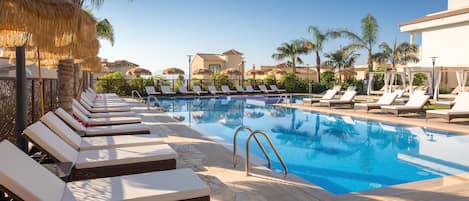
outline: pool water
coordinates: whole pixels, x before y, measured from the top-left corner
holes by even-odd
[[[342,194],[361,191],[462,173],[469,171],[469,136],[437,131],[416,127],[388,124],[375,121],[305,111],[298,109],[276,107],[271,105],[259,106],[248,104],[243,99],[237,100],[201,98],[203,99],[165,99],[159,100],[170,114],[182,117],[183,121],[203,134],[228,143],[232,143],[234,131],[242,125],[266,131],[269,135],[287,165],[290,174],[294,174],[335,194]],[[282,171],[282,167],[264,140],[265,146],[272,161],[273,168]],[[238,136],[239,150],[244,150],[247,132]],[[262,159],[262,153],[251,140],[251,152]]]

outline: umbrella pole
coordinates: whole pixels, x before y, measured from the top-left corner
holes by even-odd
[[[43,83],[41,67],[41,63],[40,54],[39,48],[37,48],[37,52],[38,64],[37,68],[38,68],[39,86],[39,94],[40,98],[39,103],[40,101],[41,116],[43,116],[45,112],[44,105],[44,98]]]
[[[26,126],[27,119],[26,118],[27,113],[26,92],[26,80],[25,57],[25,46],[17,46],[16,49],[16,145],[23,151],[27,152],[27,143],[25,139],[22,134]]]

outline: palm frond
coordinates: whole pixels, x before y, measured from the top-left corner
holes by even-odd
[[[112,25],[107,19],[103,19],[98,22],[96,26],[97,35],[99,39],[103,39],[107,40],[112,44],[110,45],[114,45],[115,39],[113,26]]]

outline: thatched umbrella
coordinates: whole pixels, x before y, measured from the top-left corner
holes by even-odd
[[[240,75],[241,73],[242,72],[237,69],[233,68],[226,68],[228,69],[223,69],[225,70],[221,71],[221,74],[228,75]]]
[[[134,76],[147,75],[151,75],[151,72],[148,70],[144,68],[138,67],[134,67],[136,68],[129,69],[126,73],[126,75],[132,76],[136,75]]]
[[[183,75],[186,73],[183,70],[175,67],[169,67],[165,69],[164,68],[163,73],[165,75]]]
[[[264,75],[265,73],[264,71],[260,70],[256,70],[256,68],[254,65],[253,68],[247,71],[246,70],[246,75],[253,76],[254,81],[255,80],[255,76],[258,75]]]
[[[287,71],[283,69],[278,68],[274,68],[267,74],[275,76],[276,75],[283,75],[287,73]]]
[[[213,74],[213,71],[209,69],[199,69],[193,72],[195,76],[196,75],[209,75]]]
[[[17,98],[16,111],[17,145],[22,149],[26,151],[27,145],[21,134],[26,124],[26,103],[25,84],[26,80],[25,73],[25,46],[33,47],[37,48],[38,61],[41,60],[39,49],[43,49],[47,51],[62,46],[69,45],[74,38],[79,38],[86,35],[89,29],[78,26],[81,22],[85,22],[84,16],[80,15],[83,11],[78,7],[67,0],[0,0],[0,47],[17,47],[16,51],[19,55],[16,56],[18,62],[17,67],[17,85],[16,90]],[[81,29],[84,33],[76,33]],[[42,65],[38,64],[39,68]]]

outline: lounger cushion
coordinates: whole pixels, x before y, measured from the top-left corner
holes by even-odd
[[[49,171],[43,167],[7,140],[0,141],[0,184],[19,197],[23,200],[32,201],[56,201],[61,200],[66,184]]]
[[[107,135],[112,135],[126,133],[137,133],[148,132],[150,131],[149,127],[143,124],[139,123],[137,124],[132,124],[118,125],[106,126],[90,127],[86,128],[85,134],[86,136]]]
[[[107,117],[105,118],[90,118],[87,123],[90,125],[101,125],[120,124],[126,124],[137,123],[141,122],[141,118],[139,117]]]
[[[80,100],[80,104],[81,102],[83,106],[84,107],[89,111],[94,113],[111,112],[123,112],[130,111],[130,108],[128,107],[93,107],[89,104],[82,100]]]
[[[110,148],[127,147],[137,146],[150,145],[160,144],[164,143],[163,138],[155,134],[148,135],[129,135],[115,136],[93,137],[83,137],[81,142],[80,149],[81,151],[88,150],[106,149]]]
[[[129,147],[124,147],[112,149],[92,150],[80,151],[77,159],[75,164],[75,168],[78,169],[110,166],[128,164],[143,162],[157,161],[164,160],[176,159],[177,155],[175,151],[167,144],[162,144],[158,145],[152,145]]]
[[[446,110],[428,110],[425,112],[434,114],[449,115],[462,115],[467,114],[469,117],[469,109],[465,111]]]
[[[406,110],[411,109],[409,110],[416,109],[420,109],[423,107],[414,106],[398,105],[395,105],[391,106],[381,106],[382,109],[398,110]]]
[[[72,162],[72,163],[76,161],[79,152],[69,145],[46,126],[42,122],[38,121],[25,129],[24,133],[27,137],[33,141],[33,143],[41,147],[48,153],[53,157],[62,162]]]
[[[72,194],[74,199],[78,201],[91,200],[103,201],[106,200],[119,200],[152,201],[156,200],[161,201],[170,201],[183,200],[200,197],[209,196],[210,191],[207,185],[190,169],[179,169],[172,170],[139,174],[125,176],[79,181],[67,183],[67,187]]]
[[[92,113],[85,108],[82,104],[74,99],[72,101],[72,109],[76,109],[80,111],[88,117],[95,118],[110,117],[129,116],[136,116],[136,113],[134,112],[129,111],[127,112],[115,112],[97,113]]]
[[[52,112],[48,112],[47,114],[42,117],[41,116],[41,121],[46,125],[56,134],[72,147],[77,150],[79,150],[82,143],[82,139],[77,133],[58,117]]]
[[[75,130],[77,131],[79,135],[84,136],[87,130],[88,129],[81,124],[71,115],[61,108],[58,108],[55,112],[56,115],[58,116],[65,122]]]

